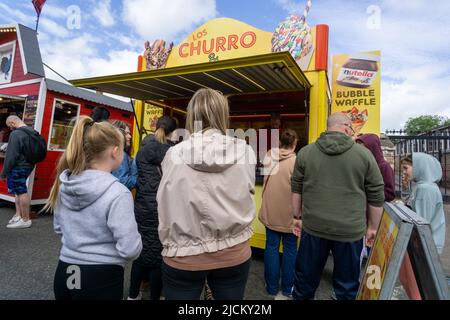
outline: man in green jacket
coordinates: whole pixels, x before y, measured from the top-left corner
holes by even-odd
[[[328,118],[327,132],[323,133],[316,142],[305,147],[298,153],[291,183],[293,198],[295,234],[301,235],[300,246],[297,256],[293,297],[299,300],[313,299],[329,254],[331,249],[334,259],[333,286],[338,300],[355,300],[359,286],[360,266],[361,254],[364,246],[363,239],[366,234],[366,244],[371,246],[375,238],[377,228],[382,215],[384,199],[384,188],[383,179],[376,162],[370,151],[355,143],[351,138],[354,133],[350,119],[342,113],[335,113]],[[368,207],[368,222],[365,216]]]

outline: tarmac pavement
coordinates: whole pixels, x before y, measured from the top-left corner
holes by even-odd
[[[31,228],[18,230],[5,228],[7,223],[14,213],[14,209],[12,205],[2,202],[0,206],[0,300],[54,300],[53,289],[53,277],[57,265],[60,246],[60,239],[53,231],[52,216],[43,215],[34,220]],[[264,270],[263,255],[261,250],[255,250],[253,255],[249,279],[247,284],[245,300],[269,300],[274,299],[266,293],[264,282]],[[325,268],[320,286],[316,294],[316,300],[330,300],[332,289],[332,259],[330,258]],[[445,274],[450,277],[450,206],[446,206],[447,228],[447,243],[444,253],[441,258]],[[125,275],[124,295],[127,296],[130,270],[130,265],[126,265]]]

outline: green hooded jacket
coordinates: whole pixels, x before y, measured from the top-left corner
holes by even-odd
[[[384,186],[383,179],[375,159],[368,149],[355,143],[351,138],[340,132],[324,132],[316,142],[301,149],[297,156],[294,172],[291,181],[291,189],[293,193],[298,193],[302,195],[302,213],[303,229],[311,235],[330,240],[342,242],[354,242],[362,239],[365,233],[367,225],[366,216],[366,208],[367,204],[377,207],[382,207],[384,202]]]

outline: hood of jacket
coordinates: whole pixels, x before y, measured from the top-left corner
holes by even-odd
[[[357,143],[359,141],[363,143],[366,148],[370,150],[379,165],[385,161],[381,147],[381,142],[378,136],[374,134],[364,134],[356,139]]]
[[[346,152],[354,146],[355,142],[351,138],[340,132],[324,132],[316,142],[316,146],[324,153],[328,155],[338,155],[342,154]]]
[[[281,148],[274,148],[270,150],[270,154],[271,160],[276,161],[282,161],[290,158],[296,156],[295,151],[291,149],[292,150],[289,150]]]
[[[60,176],[60,198],[61,204],[73,211],[80,211],[92,204],[104,194],[105,194],[112,185],[113,184],[119,181],[111,174],[103,171],[95,170],[85,170],[79,175],[75,176],[70,174],[69,170],[65,170]]]
[[[244,140],[239,139],[224,135],[218,130],[206,130],[208,131],[196,133],[191,135],[190,139],[186,140],[175,147],[177,153],[181,160],[190,167],[198,171],[216,173],[222,172],[236,164],[242,164],[251,163],[256,164],[255,156],[248,152],[249,148]]]
[[[434,157],[430,155],[422,153],[413,153],[413,180],[419,183],[435,183],[439,182],[442,178],[442,169],[441,165],[438,160]]]

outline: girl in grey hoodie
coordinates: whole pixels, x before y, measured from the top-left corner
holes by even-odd
[[[45,209],[54,211],[54,231],[61,236],[62,245],[54,282],[54,291],[56,300],[98,299],[119,300],[123,298],[124,264],[138,257],[142,248],[141,239],[134,216],[133,199],[130,191],[110,174],[120,166],[123,156],[123,135],[108,122],[95,123],[91,118],[82,116],[76,124],[66,150],[58,163],[57,176]]]

